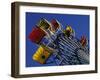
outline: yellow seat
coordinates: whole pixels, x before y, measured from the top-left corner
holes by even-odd
[[[34,60],[42,64],[44,64],[48,58],[51,54],[51,50],[44,46],[40,46],[37,51],[33,54],[33,60]]]

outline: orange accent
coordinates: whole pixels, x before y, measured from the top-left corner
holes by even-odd
[[[80,42],[84,48],[84,46],[85,46],[87,42],[86,41],[86,37],[84,36],[82,36]]]

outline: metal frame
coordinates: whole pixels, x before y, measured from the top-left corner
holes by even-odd
[[[35,77],[44,76],[48,76],[63,75],[67,75],[78,74],[93,73],[97,73],[98,69],[97,67],[98,65],[97,66],[98,61],[97,63],[98,58],[97,51],[98,47],[97,49],[97,39],[98,41],[97,36],[97,23],[98,25],[97,20],[97,7],[91,6],[82,6],[78,5],[80,6],[74,5],[68,5],[52,4],[36,3],[20,2],[13,2],[11,5],[11,76],[16,78],[29,77]],[[19,73],[19,44],[18,46],[19,42],[19,32],[20,34],[19,29],[19,7],[23,5],[26,6],[39,6],[50,7],[65,8],[80,9],[95,10],[95,38],[96,36],[95,41],[95,70],[86,71],[82,71],[68,72],[52,73],[37,74],[33,74],[21,75]]]

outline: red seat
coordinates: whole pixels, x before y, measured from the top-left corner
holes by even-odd
[[[32,31],[29,35],[29,39],[33,42],[39,44],[42,39],[46,34],[41,28],[37,27],[35,27],[35,29],[34,27]]]
[[[52,26],[53,30],[57,31],[55,30],[58,29],[60,25],[59,24],[57,20],[56,19],[54,19],[52,20],[51,21]]]

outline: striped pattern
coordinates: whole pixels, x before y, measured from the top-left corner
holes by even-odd
[[[58,36],[58,38],[54,41],[57,43],[53,43],[59,48],[56,49],[58,50],[53,53],[54,57],[54,62],[55,60],[56,65],[69,65],[84,64],[89,64],[89,55],[88,51],[89,53],[88,48],[82,46],[78,39],[70,37],[68,37],[64,35],[62,35]]]

